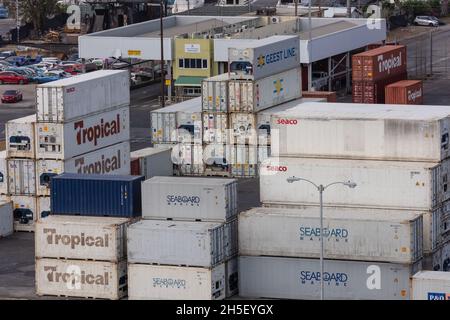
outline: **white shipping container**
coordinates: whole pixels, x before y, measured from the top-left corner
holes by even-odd
[[[163,266],[139,264],[128,264],[128,296],[130,300],[221,300],[225,298],[225,265],[221,264],[212,269],[191,267]]]
[[[225,286],[225,290],[226,298],[228,298],[238,294],[239,289],[238,276],[238,259],[239,258],[235,257],[225,262],[225,279],[226,283]]]
[[[222,74],[202,80],[202,111],[219,112],[228,112],[228,89],[229,73]]]
[[[35,257],[40,258],[56,258],[103,261],[118,262],[126,258],[127,254],[126,244],[127,226],[130,220],[125,218],[95,217],[65,216],[55,216],[53,215],[37,221],[35,228]]]
[[[0,238],[10,236],[13,232],[13,207],[12,202],[6,202],[0,201]]]
[[[201,97],[192,99],[168,106],[163,108],[150,112],[151,120],[152,143],[175,143],[179,142],[194,143],[200,144],[202,140],[202,119],[201,112],[202,106]]]
[[[127,292],[127,264],[125,260],[118,263],[114,262],[85,261],[79,260],[40,259],[36,259],[36,294],[40,296],[45,295],[52,295],[73,297],[94,298],[117,300],[125,296]]]
[[[410,300],[410,277],[421,268],[420,264],[411,265],[360,261],[326,260],[324,267],[324,298],[338,300]],[[316,300],[320,298],[320,283],[321,276],[319,259],[287,258],[283,257],[265,257],[239,256],[239,295],[243,297],[287,299]]]
[[[168,265],[178,265],[211,268],[221,263],[237,254],[237,221],[226,224],[222,223],[175,221],[151,220],[143,220],[128,226],[127,235],[128,263],[134,263]]]
[[[34,231],[35,223],[38,219],[37,202],[36,197],[30,196],[11,196],[10,199],[13,203],[14,229],[16,231]]]
[[[172,147],[167,146],[165,147],[151,147],[138,150],[134,151],[130,153],[132,171],[131,174],[136,175],[144,175],[146,180],[154,176],[173,176],[173,165],[171,157],[172,151]],[[132,170],[135,169],[136,171]]]
[[[64,160],[36,160],[36,177],[37,195],[42,196],[50,196],[50,178],[64,172],[68,173],[89,174],[105,174],[126,175],[130,175],[130,142],[126,141],[72,158]]]
[[[428,271],[420,271],[412,277],[412,300],[450,300],[450,272]]]
[[[435,249],[432,255],[432,266],[433,270],[437,271],[441,271],[450,272],[450,241],[447,240],[446,242],[441,244],[438,248]]]
[[[283,156],[330,158],[341,158],[437,162],[450,156],[450,140],[449,136],[450,122],[450,107],[441,106],[393,105],[374,104],[370,105],[334,103],[303,103],[291,109],[272,115],[272,129],[278,129],[280,134],[279,149],[279,154]]]
[[[256,112],[296,99],[301,98],[301,68],[297,67],[287,71],[281,72],[256,81],[246,80],[230,80],[229,85],[229,108],[231,112]]]
[[[147,219],[198,220],[216,222],[223,222],[232,220],[237,215],[237,180],[233,179],[217,178],[162,177],[154,177],[142,183],[142,218]]]
[[[294,69],[300,65],[299,36],[277,35],[255,41],[252,41],[236,48],[228,47],[228,59],[231,79],[242,79],[257,80],[285,70]]]
[[[21,159],[18,158],[14,159],[7,159],[8,173],[8,193],[11,195],[36,195],[36,179],[35,181],[36,173],[36,164],[34,159]]]
[[[6,151],[4,150],[5,151],[0,151],[0,194],[7,194],[8,192],[8,181],[7,166],[8,168],[6,157]]]
[[[442,198],[449,192],[439,191],[433,196],[433,176],[432,171],[437,163],[417,162],[380,161],[364,160],[366,161],[355,160],[315,159],[301,158],[271,158],[261,166],[260,175],[260,201],[266,205],[272,204],[295,205],[301,204],[314,205],[319,205],[319,195],[317,189],[308,183],[302,181],[291,183],[287,183],[287,178],[294,176],[310,180],[318,184],[326,184],[337,181],[352,181],[358,185],[354,188],[341,185],[333,186],[332,192],[324,192],[324,205],[331,206],[366,207],[400,209],[423,210],[427,211],[432,209],[432,198]]]
[[[130,130],[129,107],[123,107],[118,109],[112,110],[102,113],[88,116],[88,117],[72,122],[60,123],[36,123],[36,138],[37,142],[36,149],[36,155],[38,159],[48,159],[63,160],[67,159],[103,148],[121,142],[130,140]]]
[[[37,122],[71,122],[76,119],[85,118],[89,115],[102,112],[111,109],[124,106],[128,106],[130,102],[130,93],[129,72],[125,70],[102,70],[72,77],[45,84],[39,85],[36,90],[37,112]]]
[[[258,133],[256,127],[256,114],[250,113],[230,113],[229,117],[230,129],[230,144],[247,144],[256,145],[258,142]]]
[[[6,142],[7,157],[32,158],[32,160],[35,156],[35,131],[36,115],[34,114],[29,116],[9,121],[5,124]]]
[[[174,146],[172,150],[171,157],[171,163],[175,164],[177,173],[179,175],[203,175],[205,167],[203,160],[203,145],[187,144],[181,144],[181,143]]]
[[[406,211],[352,208],[326,207],[324,211],[324,254],[327,259],[373,261],[412,264],[423,257],[423,222],[421,212]],[[313,258],[320,258],[320,207],[300,207],[296,209],[272,208],[254,208],[239,215],[239,251],[240,255],[259,256],[275,256]]]
[[[203,142],[208,143],[228,143],[228,114],[224,113],[203,112]]]
[[[239,144],[230,146],[230,155],[229,162],[231,165],[231,175],[234,177],[253,177],[257,176],[258,172],[258,146],[254,145],[247,145]]]
[[[36,203],[37,209],[37,220],[40,220],[49,216],[51,212],[50,201],[50,197],[44,196],[40,196],[42,197],[37,197],[37,205]]]

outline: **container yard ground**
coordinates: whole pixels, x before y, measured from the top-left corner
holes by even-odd
[[[34,239],[34,233],[22,232],[17,232],[9,237],[0,239],[0,299],[58,299],[55,297],[38,297],[35,293],[35,282]],[[240,179],[238,185],[238,210],[240,212],[252,207],[259,206],[259,184],[257,179]]]

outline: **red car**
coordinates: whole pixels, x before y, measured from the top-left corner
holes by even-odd
[[[23,96],[21,92],[18,90],[6,90],[1,97],[1,102],[4,103],[8,102],[9,103],[15,103],[23,100]]]
[[[25,77],[17,73],[10,71],[3,71],[5,72],[0,72],[0,84],[8,83],[17,84],[28,84],[28,79]]]
[[[81,65],[77,65],[73,64],[74,65],[63,65],[61,68],[66,72],[71,74],[72,75],[76,75],[82,72],[82,67]]]

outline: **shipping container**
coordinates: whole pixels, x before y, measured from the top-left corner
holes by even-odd
[[[34,114],[29,116],[9,121],[5,123],[6,145],[7,155],[8,157],[31,158],[31,159],[35,158],[35,131],[36,115]]]
[[[174,143],[181,142],[201,144],[202,138],[202,118],[201,114],[202,106],[201,96],[193,99],[188,100],[159,109],[150,112],[151,120],[152,143]]]
[[[130,84],[128,71],[124,70],[103,70],[84,74],[73,77],[56,81],[50,83],[39,85],[36,90],[37,110],[37,122],[51,122],[56,123],[72,122],[77,119],[86,118],[86,116],[123,106],[128,106],[130,102]]]
[[[174,146],[172,150],[171,157],[171,163],[173,163],[175,168],[175,175],[203,175],[205,167],[203,160],[203,145],[187,144],[183,144],[181,143]]]
[[[0,238],[10,236],[13,232],[13,206],[12,202],[6,202],[0,201]]]
[[[202,81],[202,111],[215,112],[221,112],[228,113],[228,89],[229,73],[218,75],[213,77],[207,78]]]
[[[45,295],[90,298],[117,300],[127,295],[127,264],[125,260],[118,263],[114,262],[87,261],[79,260],[69,260],[38,258],[36,261],[36,295],[41,296]]]
[[[0,195],[7,194],[8,192],[8,176],[7,169],[8,167],[6,158],[6,156],[7,158],[5,149],[4,151],[0,151]]]
[[[296,68],[266,77],[256,81],[246,80],[233,80],[229,81],[229,111],[234,112],[256,112],[302,97],[301,84],[301,68],[297,67]]]
[[[420,265],[410,265],[360,261],[326,260],[324,264],[324,298],[338,300],[410,300],[410,277],[420,269]],[[243,297],[262,298],[315,300],[320,298],[320,284],[321,276],[319,259],[288,258],[282,257],[263,257],[239,256],[239,295]]]
[[[126,259],[127,253],[126,245],[127,227],[130,219],[120,218],[94,217],[64,216],[55,216],[53,215],[37,221],[35,228],[35,258],[56,258],[103,261],[117,262]]]
[[[406,80],[407,78],[407,73],[402,73],[388,78],[383,79],[376,81],[352,81],[352,103],[375,104],[385,104],[385,88],[389,85],[396,82]]]
[[[217,144],[204,144],[203,149],[203,159],[205,166],[204,175],[209,176],[231,177],[231,149],[232,145],[228,144]]]
[[[326,207],[324,211],[324,225],[323,230],[325,257],[329,259],[389,262],[394,263],[414,263],[423,257],[423,223],[421,211],[387,210],[352,208]],[[239,215],[239,251],[240,255],[259,256],[275,256],[313,258],[319,258],[321,233],[320,226],[320,207],[299,207],[295,209],[273,208],[254,208]]]
[[[412,277],[412,300],[450,300],[450,272],[428,271],[420,271]]]
[[[84,175],[64,173],[51,178],[51,214],[68,215],[126,217],[136,217],[141,216],[141,182],[145,180],[143,176],[99,175]]]
[[[37,202],[36,197],[30,196],[11,196],[10,198],[13,203],[14,231],[28,231],[34,232],[35,223],[38,219]]]
[[[7,160],[8,174],[8,193],[11,195],[28,195],[32,196],[36,195],[36,165],[35,160],[31,159],[24,159],[14,158]]]
[[[253,113],[230,113],[229,118],[229,122],[230,128],[229,132],[230,134],[230,140],[229,140],[231,144],[248,144],[255,145],[258,143],[257,138],[258,134],[256,130],[257,126],[257,115]]]
[[[385,104],[406,104],[421,105],[423,102],[423,84],[422,80],[405,80],[396,82],[385,87]]]
[[[406,65],[407,61],[406,52],[406,46],[402,45],[387,45],[382,47],[356,54],[352,56],[352,77],[353,81],[375,81],[406,72]]]
[[[237,79],[258,80],[265,77],[288,70],[299,67],[300,63],[299,36],[285,36],[277,35],[255,41],[253,41],[237,48],[228,48],[228,61],[229,65],[230,79]]]
[[[244,177],[256,177],[258,174],[258,146],[253,145],[236,144],[238,145],[229,145],[230,153],[229,162],[231,166],[231,176],[243,178]]]
[[[441,271],[450,272],[450,241],[447,240],[445,243],[440,244],[440,246],[433,251],[432,256],[432,269],[435,271]]]
[[[168,147],[151,147],[138,150],[131,152],[130,156],[131,160],[131,175],[141,175],[148,179],[154,176],[173,176],[173,164],[171,159],[172,151],[172,147],[166,146]]]
[[[238,294],[239,289],[238,276],[238,257],[235,257],[225,262],[225,297],[228,298]]]
[[[398,105],[367,105],[332,103],[302,103],[288,110],[278,112],[272,115],[271,129],[278,129],[280,137],[279,144],[280,156],[309,157],[393,160],[416,161],[440,161],[450,156],[450,142],[449,138],[450,122],[450,107],[442,106],[408,106],[408,108]]]
[[[130,138],[129,107],[123,107],[118,109],[112,110],[102,113],[89,116],[72,122],[60,123],[36,123],[36,138],[37,142],[36,149],[36,155],[38,159],[48,159],[63,160],[67,159],[103,148],[121,142],[128,141]]]
[[[210,268],[222,263],[236,255],[238,250],[237,243],[237,220],[229,223],[223,223],[176,221],[152,220],[142,220],[129,226],[127,233],[128,262],[133,263],[201,267]]]
[[[154,177],[142,183],[142,206],[144,219],[162,219],[185,220],[198,220],[216,222],[223,222],[232,220],[237,215],[237,180],[233,179],[214,178],[164,177]]]
[[[36,207],[37,211],[37,220],[40,220],[49,216],[51,212],[51,210],[50,197],[46,196],[39,196],[41,197],[37,197],[36,201],[37,201]]]
[[[203,112],[202,116],[203,118],[203,142],[208,143],[228,143],[229,124],[228,119],[228,114],[224,113]]]
[[[332,192],[325,193],[324,204],[330,206],[363,207],[421,210],[431,210],[434,202],[440,202],[447,198],[449,190],[444,185],[434,190],[435,178],[432,172],[436,169],[437,163],[415,162],[356,160],[314,159],[305,158],[271,158],[260,167],[260,194],[261,202],[265,204],[290,205],[317,205],[319,201],[319,195],[315,187],[305,182],[288,183],[286,178],[294,176],[310,180],[318,184],[322,183],[326,184],[337,181],[351,181],[356,183],[356,188],[345,186],[334,186]],[[448,165],[450,161],[446,160],[443,164]]]
[[[36,160],[36,177],[37,195],[42,196],[50,196],[50,179],[55,176],[64,172],[68,173],[87,174],[101,174],[126,175],[130,175],[130,144],[128,141],[107,147],[88,153],[65,160]]]
[[[225,265],[221,264],[212,269],[192,267],[168,266],[164,266],[140,264],[130,264],[128,266],[128,294],[129,300],[221,300],[225,298]]]
[[[334,91],[302,91],[302,97],[305,98],[321,98],[325,99],[325,102],[337,102],[337,93]]]

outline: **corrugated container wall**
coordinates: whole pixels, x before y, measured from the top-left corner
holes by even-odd
[[[31,159],[25,159],[13,158],[7,160],[8,174],[8,193],[11,195],[28,195],[32,196],[36,195],[36,165],[35,160]]]
[[[106,299],[117,300],[127,295],[127,265],[125,261],[117,263],[113,262],[106,262],[75,260],[43,259],[37,258],[36,261],[36,294],[40,296],[45,295]],[[81,276],[77,274],[81,272]]]
[[[280,73],[272,75],[256,81],[242,80],[233,80],[229,81],[229,111],[234,112],[256,112],[302,97],[301,86],[301,68],[297,67],[290,70]]]
[[[13,203],[11,202],[6,202],[0,201],[0,238],[10,236],[13,232]]]
[[[76,174],[65,173],[51,178],[51,208],[52,214],[69,215],[105,216],[118,217],[136,217],[141,216],[141,183],[145,178],[142,176],[99,175],[82,175]]]
[[[166,177],[154,177],[142,183],[142,200],[143,218],[152,219],[195,220],[222,222],[228,221],[234,218],[237,213],[237,180],[233,179],[211,178]]]
[[[40,258],[57,258],[104,261],[118,262],[126,258],[127,254],[126,249],[126,230],[129,219],[122,218],[88,217],[50,216],[38,221],[35,228],[35,257]]]
[[[131,152],[130,159],[131,157],[131,175],[141,175],[148,179],[154,176],[173,176],[173,164],[171,158],[172,148],[168,147],[160,148],[150,147],[152,148],[147,148],[138,150]]]
[[[0,194],[7,194],[8,192],[8,179],[7,166],[8,168],[6,157],[7,157],[5,149],[4,151],[0,151]]]
[[[302,97],[305,98],[325,98],[326,100],[326,102],[337,102],[337,96],[336,92],[332,91],[302,91]]]
[[[405,80],[396,82],[385,87],[385,104],[406,104],[421,105],[423,102],[423,84],[422,80]]]
[[[202,81],[202,110],[212,112],[228,112],[228,88],[229,74],[225,73],[220,75],[208,78]]]
[[[289,184],[286,178],[294,176],[315,181],[353,181],[358,185],[354,189],[345,186],[337,187],[324,198],[324,204],[334,206],[367,207],[396,209],[431,210],[434,203],[444,202],[449,195],[449,189],[444,187],[437,189],[432,188],[435,183],[433,172],[437,163],[415,162],[342,160],[328,159],[287,158],[271,158],[261,167],[260,176],[260,196],[262,204],[291,205],[317,205],[318,201],[317,191],[307,183],[297,183]],[[448,159],[444,164],[449,165]]]
[[[34,223],[39,219],[37,208],[37,204],[36,197],[30,196],[11,196],[11,200],[13,204],[14,227],[15,231],[34,231]]]
[[[428,271],[420,271],[412,277],[412,300],[450,300],[450,272]]]
[[[165,266],[138,264],[128,264],[128,296],[130,300],[221,300],[225,298],[225,265],[221,264],[212,269],[191,267]]]
[[[279,151],[280,156],[304,157],[337,158],[389,160],[438,162],[450,156],[450,142],[449,138],[450,122],[450,107],[442,106],[412,106],[406,107],[398,105],[366,105],[331,103],[302,103],[288,110],[275,113],[271,118],[271,128],[280,130]]]
[[[258,145],[258,132],[256,131],[257,125],[257,115],[253,113],[231,113],[229,116],[229,122],[230,144],[245,144]]]
[[[67,122],[93,114],[122,106],[130,105],[130,83],[128,70],[102,70],[97,72],[88,73],[38,86],[36,90],[37,110],[37,120],[44,122]]]
[[[203,175],[205,167],[203,161],[203,145],[187,144],[178,144],[173,147],[171,156],[171,160],[175,167],[175,174],[180,175]]]
[[[51,211],[50,197],[46,197],[48,196],[43,197],[41,196],[42,197],[37,197],[37,201],[36,208],[39,219],[38,220],[49,216]]]
[[[147,220],[143,220],[133,224],[128,228],[127,237],[128,263],[133,263],[167,265],[179,265],[210,268],[227,260],[237,254],[237,220],[226,224],[222,223],[175,221]]]
[[[224,113],[203,112],[202,116],[204,121],[202,122],[203,128],[203,142],[208,143],[228,143],[229,124],[228,119],[228,114]]]
[[[352,77],[353,81],[376,81],[406,72],[406,65],[407,61],[406,52],[406,46],[402,45],[387,45],[385,46],[354,55],[352,57]]]
[[[103,113],[92,115],[82,119],[71,122],[62,123],[36,123],[36,138],[37,142],[36,149],[36,155],[38,159],[52,159],[63,160],[112,145],[121,142],[130,140],[130,131],[129,106],[109,111]]]
[[[36,177],[37,195],[42,196],[46,196],[50,195],[50,179],[54,176],[63,173],[92,174],[103,174],[126,175],[130,175],[130,143],[128,141],[78,156],[65,160],[36,160]]]
[[[6,148],[8,157],[31,158],[31,159],[35,158],[35,129],[36,115],[31,115],[29,116],[9,121],[5,124],[6,144]]]
[[[421,265],[409,265],[373,262],[333,260],[327,260],[324,266],[325,299],[348,300],[410,300],[410,277],[419,269]],[[320,271],[318,259],[287,258],[279,257],[261,257],[239,256],[239,293],[241,297],[314,300],[320,299]]]
[[[420,212],[406,212],[402,211],[353,208],[325,207],[324,212],[324,219],[325,255],[329,259],[372,261],[412,264],[422,258],[423,252],[423,221]],[[239,214],[239,251],[240,255],[261,256],[273,256],[319,258],[320,254],[320,232],[319,207],[300,207],[296,209],[270,208],[255,208]],[[278,230],[283,232],[272,232]]]
[[[393,83],[407,79],[407,73],[402,73],[400,74],[391,76],[391,77],[383,79],[376,81],[353,81],[352,86],[352,103],[377,104],[385,104],[385,87]]]

